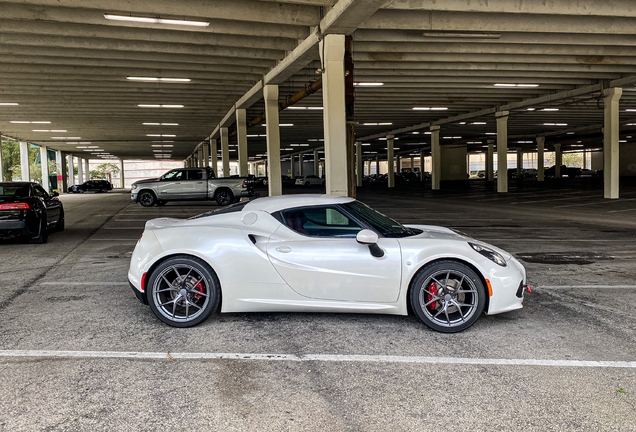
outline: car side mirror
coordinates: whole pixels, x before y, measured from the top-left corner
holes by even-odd
[[[59,193],[57,192],[53,192],[51,195],[51,197],[58,197],[59,195]]]
[[[367,229],[363,229],[357,233],[356,237],[357,243],[368,245],[371,255],[377,258],[380,258],[384,256],[384,252],[377,244],[379,238],[377,234],[373,231]]]

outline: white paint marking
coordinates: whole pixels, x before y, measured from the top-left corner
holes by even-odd
[[[109,230],[132,230],[130,229],[138,230],[142,230],[144,229],[143,225],[142,227],[107,227],[102,229]]]
[[[583,285],[573,286],[575,285],[567,286],[558,286],[540,285],[535,288],[542,289],[636,289],[636,285],[613,285],[615,286],[609,285]]]
[[[40,285],[52,285],[57,286],[62,285],[62,286],[66,285],[83,286],[104,285],[109,286],[126,286],[130,285],[126,282],[109,282],[105,281],[85,282],[60,281],[59,281],[52,282],[41,282]]]
[[[61,351],[39,350],[1,350],[0,357],[9,358],[35,357],[44,358],[75,358],[84,359],[91,358],[106,359],[110,358],[129,359],[190,360],[213,360],[217,359],[236,360],[282,361],[303,362],[311,361],[330,362],[404,363],[419,364],[453,364],[476,365],[515,366],[574,367],[601,368],[636,368],[636,361],[599,361],[544,359],[518,359],[435,357],[377,355],[352,355],[310,354],[299,356],[292,354],[229,353],[190,353],[156,352],[127,352],[105,351]]]
[[[636,211],[636,208],[632,208],[632,209],[619,210],[609,211],[606,213],[614,213],[621,212]]]

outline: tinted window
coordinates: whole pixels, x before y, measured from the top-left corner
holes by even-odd
[[[286,210],[281,212],[283,223],[293,230],[301,234],[322,237],[355,237],[358,231],[362,229],[356,222],[341,212],[338,208],[331,206],[320,206]]]
[[[15,185],[4,183],[0,183],[0,195],[7,196],[25,196],[25,190],[26,188],[20,185]]]
[[[191,180],[202,180],[203,178],[203,172],[200,170],[190,170],[192,171],[188,171],[188,179]]]
[[[48,194],[42,187],[38,186],[34,186],[33,188],[36,196],[40,197],[45,199],[48,198]]]
[[[417,233],[416,231],[409,229],[392,219],[376,211],[364,204],[358,201],[355,201],[344,204],[343,206],[358,218],[363,220],[367,223],[382,235],[386,237],[404,237],[413,235]]]

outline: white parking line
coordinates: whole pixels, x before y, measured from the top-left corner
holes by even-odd
[[[633,209],[617,210],[609,211],[606,213],[614,213],[621,212],[636,211],[636,208],[631,208]]]
[[[82,286],[107,285],[105,286],[126,286],[130,285],[126,282],[111,282],[105,281],[83,282],[61,281],[54,281],[50,282],[41,282],[40,285],[53,285],[57,286],[61,285],[63,286],[67,285]]]
[[[91,351],[61,351],[39,350],[1,350],[0,357],[6,358],[21,358],[25,357],[50,358],[109,359],[113,358],[124,359],[139,359],[188,360],[215,360],[219,359],[230,360],[286,361],[299,362],[317,361],[322,362],[356,362],[379,363],[442,364],[484,365],[505,366],[532,366],[555,367],[618,368],[636,368],[636,361],[598,361],[576,360],[540,359],[508,359],[486,358],[436,357],[406,356],[376,355],[352,355],[310,354],[298,356],[293,354],[232,353],[199,353],[145,352]]]
[[[636,285],[585,285],[555,286],[543,285],[539,285],[535,288],[544,289],[636,289]]]

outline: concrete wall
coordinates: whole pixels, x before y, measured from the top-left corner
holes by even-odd
[[[619,158],[620,176],[636,176],[636,143],[621,143],[619,151]]]

